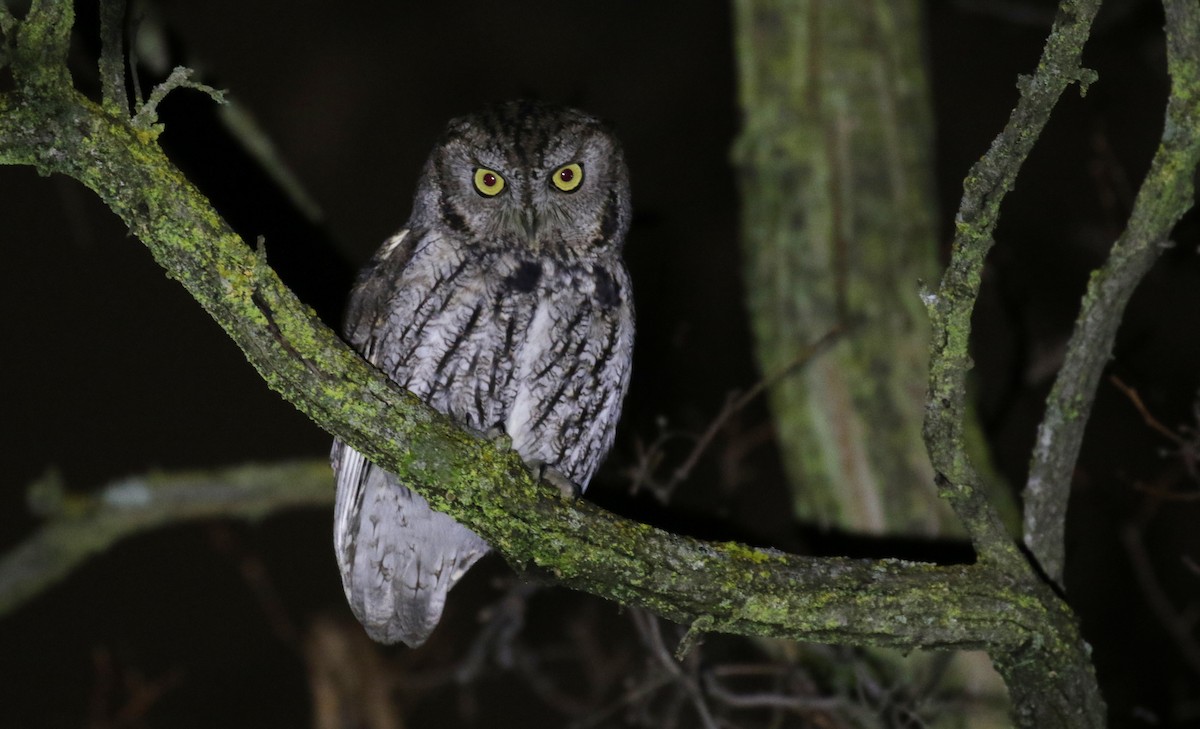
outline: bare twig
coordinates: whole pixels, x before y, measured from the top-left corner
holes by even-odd
[[[796,373],[815,357],[830,346],[842,335],[844,328],[839,326],[831,329],[797,355],[792,361],[777,371],[761,379],[745,392],[740,394],[731,393],[725,405],[697,441],[689,455],[674,471],[669,482],[672,486],[683,482],[688,478],[703,454],[714,438],[732,416],[740,411],[757,397],[780,381]]]
[[[653,473],[664,457],[664,448],[671,441],[689,436],[680,432],[663,428],[658,436],[648,447],[638,444],[638,457],[635,464],[627,472],[631,481],[631,494],[645,486],[649,487],[659,501],[665,503],[677,487],[686,481],[714,440],[730,419],[774,385],[799,371],[815,357],[830,347],[845,331],[845,327],[838,326],[832,328],[815,341],[810,344],[785,366],[761,379],[744,392],[732,391],[726,396],[726,401],[722,408],[700,435],[695,437],[692,449],[664,483],[653,479]]]
[[[492,603],[483,617],[485,623],[474,638],[464,657],[455,670],[455,681],[461,685],[470,682],[480,675],[491,658],[502,668],[509,669],[515,665],[514,642],[524,627],[528,599],[542,587],[525,581],[514,580],[504,595]]]
[[[236,567],[257,602],[275,638],[285,645],[297,651],[301,648],[298,629],[268,572],[262,556],[246,548],[227,524],[217,523],[208,528],[209,539],[215,551],[231,561]]]
[[[1200,677],[1200,645],[1195,638],[1196,618],[1194,612],[1195,604],[1184,610],[1177,610],[1156,576],[1153,562],[1142,539],[1142,533],[1155,511],[1155,506],[1152,502],[1145,507],[1142,516],[1121,528],[1121,538],[1131,562],[1134,575],[1150,609],[1166,632],[1170,635],[1172,644],[1195,675]]]
[[[171,91],[180,88],[187,88],[196,90],[206,94],[218,104],[226,103],[225,92],[202,83],[192,80],[193,70],[185,67],[180,66],[174,68],[166,80],[156,86],[151,92],[150,96],[131,119],[132,127],[143,129],[152,129],[157,122],[157,107]]]
[[[570,724],[571,729],[590,729],[597,726],[626,708],[632,703],[642,700],[656,692],[663,687],[671,683],[672,677],[667,674],[661,674],[649,680],[643,681],[632,687],[630,691],[612,704],[593,714],[575,721]]]
[[[1187,447],[1191,444],[1176,432],[1166,427],[1148,410],[1136,389],[1126,384],[1117,375],[1110,375],[1109,381],[1124,394],[1142,417],[1146,425],[1182,448]]]
[[[90,700],[88,729],[131,729],[144,726],[147,714],[162,697],[182,683],[184,672],[178,668],[171,668],[157,678],[149,679],[136,669],[118,664],[109,649],[98,645],[92,652],[92,661],[95,678]],[[113,706],[114,700],[119,701],[119,705]]]
[[[704,686],[707,692],[713,699],[732,707],[741,708],[775,708],[801,714],[816,711],[840,711],[847,709],[847,702],[845,698],[838,696],[831,697],[790,695],[782,692],[753,692],[741,693],[735,692],[724,685],[712,674],[705,674],[704,679]]]
[[[126,117],[129,115],[129,105],[125,82],[124,32],[126,25],[126,0],[100,0],[100,21],[101,49],[99,65],[99,72],[102,91],[102,103],[106,111]]]
[[[1200,460],[1200,397],[1193,404],[1193,412],[1198,424],[1193,426],[1181,426],[1177,431],[1167,427],[1150,412],[1135,389],[1127,385],[1115,375],[1111,375],[1109,379],[1112,384],[1122,391],[1138,411],[1146,425],[1175,444],[1175,452],[1187,473],[1193,480],[1200,480],[1197,465]],[[1177,500],[1191,500],[1200,499],[1200,491],[1180,492],[1155,489],[1139,483],[1138,489],[1162,499]]]
[[[686,694],[696,713],[704,729],[716,729],[716,722],[710,711],[705,697],[696,679],[684,671],[680,664],[664,642],[658,620],[654,615],[641,610],[631,610],[629,614],[644,644],[660,666]]]

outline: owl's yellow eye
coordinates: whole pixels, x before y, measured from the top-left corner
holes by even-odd
[[[573,192],[580,186],[583,180],[583,167],[578,163],[572,163],[563,166],[557,169],[552,173],[551,180],[553,185],[559,190],[565,192]]]
[[[498,194],[505,188],[505,180],[498,172],[485,168],[477,168],[474,173],[474,182],[476,189],[480,194],[490,197]]]

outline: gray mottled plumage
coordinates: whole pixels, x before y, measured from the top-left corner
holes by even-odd
[[[391,378],[466,427],[481,433],[506,433],[525,462],[585,488],[611,444],[630,370],[634,325],[630,281],[619,254],[631,218],[627,172],[618,143],[598,120],[575,110],[516,101],[451,121],[423,170],[410,219],[401,231],[384,243],[361,274],[351,297],[344,333],[354,348]],[[348,446],[336,441],[331,455],[336,476],[335,549],[350,606],[371,636],[380,642],[420,645],[437,625],[449,589],[489,547],[474,532],[430,508],[425,500]]]

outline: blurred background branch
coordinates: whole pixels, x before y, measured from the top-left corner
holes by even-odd
[[[32,536],[0,556],[0,619],[76,570],[89,558],[134,535],[183,522],[219,518],[256,520],[285,509],[332,505],[333,493],[328,461],[322,460],[273,464],[249,465],[204,471],[147,474],[125,478],[89,492],[67,492],[53,472],[29,487],[30,510],[46,520]]]

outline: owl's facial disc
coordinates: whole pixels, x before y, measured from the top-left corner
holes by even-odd
[[[570,244],[586,227],[586,219],[594,216],[592,194],[588,186],[596,184],[587,173],[582,157],[577,161],[559,162],[541,161],[535,165],[523,164],[514,155],[514,159],[498,160],[500,164],[484,159],[464,158],[460,172],[477,195],[478,206],[483,214],[475,220],[477,234],[486,239],[509,240],[515,238],[536,249],[555,244]]]
[[[531,102],[512,102],[452,121],[430,159],[430,184],[417,194],[413,219],[451,231],[472,246],[501,249],[512,247],[575,259],[618,254],[629,224],[628,178],[619,144],[600,121],[579,111]]]

